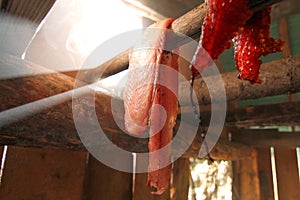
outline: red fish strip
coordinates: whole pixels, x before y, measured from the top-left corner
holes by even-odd
[[[177,54],[169,53],[165,53],[162,60],[162,64],[169,67],[161,67],[159,74],[159,82],[164,84],[160,84],[156,86],[154,101],[151,114],[150,137],[148,146],[149,152],[153,152],[165,148],[162,152],[154,154],[150,153],[149,162],[148,182],[147,184],[157,189],[153,194],[161,194],[169,187],[171,172],[171,164],[166,165],[166,163],[171,163],[171,149],[170,145],[166,147],[165,146],[171,142],[173,135],[173,128],[176,122],[177,113],[178,105],[177,95],[178,89],[178,64],[177,62],[178,58]],[[162,164],[166,167],[161,168]],[[161,126],[163,128],[160,130],[159,130]],[[162,105],[163,109],[160,107]]]
[[[239,78],[244,80],[248,80],[252,83],[260,83],[259,72],[262,61],[258,59],[261,55],[265,56],[271,53],[274,53],[278,51],[282,51],[282,47],[284,42],[279,39],[274,39],[270,37],[270,30],[271,16],[270,18],[271,7],[270,7],[262,11],[255,13],[246,23],[240,30],[239,34],[233,39],[234,45],[234,54],[237,68],[239,72]]]
[[[222,52],[230,47],[230,40],[234,37],[241,26],[244,25],[247,20],[252,15],[252,11],[247,7],[248,0],[207,0],[208,9],[202,27],[202,33],[200,39],[199,45],[196,51],[195,56],[193,60],[193,65],[191,69],[194,77],[195,77],[199,74],[198,70],[201,71],[208,67],[208,66],[212,64],[212,60],[217,59]]]

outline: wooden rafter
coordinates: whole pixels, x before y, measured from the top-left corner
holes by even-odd
[[[247,130],[239,129],[232,132],[232,137],[234,141],[254,147],[259,148],[270,148],[271,146],[276,147],[285,147],[289,148],[294,149],[299,146],[300,142],[300,133],[298,132],[279,132],[276,130]]]

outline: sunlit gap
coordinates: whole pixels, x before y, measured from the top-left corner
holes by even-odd
[[[101,1],[97,0],[79,0],[70,2],[69,0],[58,0],[46,17],[38,31],[27,47],[24,55],[25,59],[34,62],[51,69],[61,72],[80,70],[88,57],[96,48],[120,34],[142,28],[142,17],[138,16],[135,9],[120,0]],[[109,44],[104,48],[93,65],[84,66],[85,69],[89,68],[94,68],[107,61],[124,51],[133,45],[135,35],[132,38],[119,42],[119,45]]]
[[[277,176],[276,169],[275,154],[274,147],[270,147],[271,164],[272,174],[273,186],[274,200],[278,200],[279,199],[278,194]]]
[[[74,90],[72,90],[62,93],[49,97],[39,100],[32,102],[16,107],[0,112],[0,127],[2,127],[10,123],[12,123],[18,121],[27,117],[32,116],[42,111],[70,100],[75,97],[77,98],[91,92],[93,92],[93,87],[94,87],[91,83],[91,85],[84,86],[80,88],[75,89],[75,94],[74,92],[73,94]]]
[[[125,85],[127,80],[128,70],[124,70],[116,74],[101,80],[90,86],[92,88],[97,92],[101,92],[106,94],[112,97],[120,99],[123,99],[123,93]]]
[[[214,161],[214,163],[210,163],[208,160],[204,160],[192,158],[190,158],[190,165],[191,175],[188,199],[191,200],[209,199],[214,200],[224,199],[225,200],[232,200],[232,165],[230,161]]]
[[[299,185],[300,183],[300,147],[297,147],[296,150],[297,159],[298,169],[298,173]]]
[[[0,184],[1,186],[3,174],[5,163],[7,152],[8,148],[7,147],[9,146],[5,145],[3,147],[3,152],[1,156],[2,156],[1,159],[0,164],[1,162],[0,171]]]

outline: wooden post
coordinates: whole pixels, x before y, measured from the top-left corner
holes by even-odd
[[[110,199],[127,200],[132,198],[132,174],[119,171],[111,168],[103,164],[96,159],[90,155],[89,157],[86,175],[85,181],[84,194],[84,199],[88,200],[91,199]]]
[[[278,191],[279,199],[283,199],[296,200],[300,199],[300,189],[299,176],[298,176],[296,152],[295,148],[282,148],[278,147],[280,148],[275,148],[275,153],[276,171],[277,177]]]
[[[258,159],[257,157],[258,163],[259,178],[260,184],[260,199],[263,200],[273,200],[274,198],[272,173],[271,167],[271,163],[270,148],[266,147],[264,148],[258,148],[257,151]]]
[[[247,159],[239,160],[240,161],[235,161],[234,169],[234,173],[233,186],[235,186],[233,189],[233,193],[234,199],[251,200],[255,199],[259,200],[260,198],[260,186],[258,173],[257,162],[257,155],[256,151],[253,151],[253,155]]]
[[[2,160],[3,156],[2,158],[3,154],[4,146],[0,146],[0,166],[2,166]],[[1,180],[1,176],[0,178]]]
[[[189,186],[190,174],[190,165],[189,158],[180,158],[174,162],[173,167],[173,173],[172,175],[173,179],[170,194],[171,192],[171,200],[183,200],[188,199]]]
[[[236,161],[232,161],[232,170],[233,174],[232,181],[232,200],[238,200],[242,199],[240,197],[240,189],[241,191],[240,187],[241,183],[240,185],[240,161],[238,160],[234,160]]]
[[[81,200],[83,195],[83,182],[86,165],[86,152],[75,152],[69,151],[48,149],[26,148],[15,147],[9,146],[7,153],[0,190],[0,196],[1,200],[22,199],[68,199]]]

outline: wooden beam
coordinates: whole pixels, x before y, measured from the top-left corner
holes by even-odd
[[[254,99],[269,96],[298,92],[300,91],[300,56],[296,56],[286,59],[284,59],[267,63],[261,66],[260,77],[263,82],[260,84],[252,84],[247,81],[244,81],[237,78],[237,72],[233,72],[225,73],[221,75],[224,85],[226,93],[226,99],[227,101],[247,99]],[[210,94],[212,91],[215,95],[215,102],[226,100],[220,97],[218,98],[217,94],[222,94],[222,90],[219,84],[212,85],[209,92],[205,82],[213,83],[217,80],[215,76],[210,76],[205,79],[201,78],[195,80],[194,90],[198,99],[199,104],[207,104],[211,103]],[[182,102],[189,102],[189,91],[180,84],[179,89],[183,97]]]
[[[200,37],[201,29],[207,9],[205,2],[175,20],[172,24],[172,31],[185,35],[195,39]],[[88,83],[94,82],[100,78],[104,78],[112,75],[124,70],[128,68],[128,56],[129,50],[127,50],[108,61],[93,69],[80,71],[86,75],[81,80]],[[253,0],[249,2],[249,8],[254,11],[258,11],[268,6],[272,5],[281,1],[282,0]],[[184,42],[180,37],[174,41],[179,41],[178,44],[174,46],[174,48],[182,45]],[[103,69],[105,66],[106,70],[103,74]],[[68,74],[76,74],[76,72],[71,72]],[[174,39],[172,37],[172,42]]]
[[[261,78],[264,82],[261,84],[251,84],[246,81],[242,81],[236,78],[237,73],[233,72],[225,73],[221,75],[224,85],[226,93],[226,100],[228,101],[246,99],[252,99],[269,96],[298,92],[300,91],[300,55],[293,57],[267,63],[261,66]],[[57,94],[73,89],[74,85],[74,80],[68,76],[58,73],[53,73],[51,74],[44,74],[5,80],[0,80],[1,97],[1,102],[3,102],[0,106],[1,111]],[[210,104],[210,94],[206,85],[205,81],[213,83],[216,77],[212,76],[205,79],[201,78],[196,80],[194,86],[199,104]],[[32,70],[33,67],[40,67],[28,62],[15,58],[9,58],[9,62],[5,61],[1,64],[8,68],[17,65],[25,69]],[[182,97],[182,101],[190,106],[189,91],[184,85],[180,85],[180,93]],[[215,85],[210,90],[215,94],[219,94],[219,85]],[[105,98],[107,95],[99,93],[99,98]],[[223,98],[218,101],[224,101]],[[77,80],[77,86],[79,85]]]
[[[233,185],[235,186],[233,195],[234,199],[241,199],[245,200],[260,199],[260,192],[259,188],[260,186],[258,173],[257,162],[257,154],[255,150],[252,155],[246,159],[237,161],[235,161],[233,171],[234,176],[233,181],[234,179]]]
[[[246,128],[253,126],[288,126],[295,125],[295,126],[300,124],[300,102],[288,102],[284,103],[272,104],[253,106],[241,107],[231,108],[227,109],[226,113],[225,126],[230,127]],[[205,106],[200,106],[202,121],[204,126],[208,126],[210,121],[211,111],[211,105]],[[194,117],[193,111],[191,107],[180,107],[180,114],[185,116],[186,119],[193,119]],[[217,111],[216,115],[221,115],[222,112]]]
[[[0,61],[1,73],[0,84],[1,98],[0,111],[2,111],[22,105],[49,97],[72,90],[74,87],[74,79],[60,73],[57,73],[29,61],[26,61],[11,55],[5,54],[0,56]]]
[[[257,126],[283,126],[300,125],[300,102],[288,102],[286,103],[273,104],[254,106],[249,106],[242,108],[238,108],[230,110],[227,110],[226,115],[226,126],[236,127],[240,127],[240,128],[244,127]]]
[[[257,156],[259,176],[260,186],[260,200],[270,200],[274,199],[273,184],[271,162],[270,148],[266,147],[264,148],[257,148]]]
[[[53,107],[19,121],[14,122],[3,126],[0,129],[0,145],[12,145],[30,147],[42,147],[57,148],[77,150],[84,150],[85,148],[82,143],[77,134],[72,114],[72,101],[68,101],[64,103]],[[147,152],[148,150],[147,145],[149,140],[145,139],[138,139],[130,136],[121,131],[114,121],[111,113],[100,112],[111,105],[108,97],[97,100],[95,109],[100,111],[97,115],[102,128],[108,138],[115,144],[120,147],[129,151],[140,152]],[[227,160],[233,160],[250,156],[253,149],[244,145],[220,139],[210,154],[214,159]],[[183,155],[187,157],[193,156],[197,158],[202,143],[202,139],[199,133],[197,134],[188,151]],[[194,130],[182,121],[179,126],[184,126],[183,130],[186,130],[186,135],[195,135],[189,130]],[[104,142],[100,144],[104,147],[111,148],[111,144]],[[98,134],[98,130],[94,130],[94,134]],[[186,141],[186,136],[185,138],[181,138],[183,142]],[[89,135],[93,135],[92,131]],[[174,148],[176,154],[177,149]],[[87,117],[84,115],[83,119]]]
[[[232,138],[234,138],[234,141],[254,147],[258,147],[260,148],[273,146],[274,147],[280,147],[295,148],[299,146],[300,142],[300,134],[296,132],[293,133],[289,132],[279,132],[276,130],[239,130],[232,132]]]
[[[275,148],[275,156],[276,170],[278,189],[278,193],[279,199],[300,199],[300,188],[297,162],[296,151],[294,147],[294,149],[282,148]]]
[[[179,158],[178,160],[174,162],[172,172],[172,183],[170,191],[171,195],[171,200],[179,200],[188,199],[189,188],[190,174],[190,163],[189,158]]]

